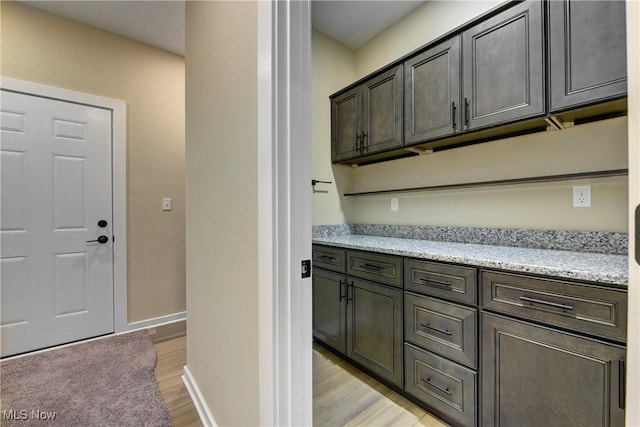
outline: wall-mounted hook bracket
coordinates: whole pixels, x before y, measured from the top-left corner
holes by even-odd
[[[316,184],[322,183],[323,184],[331,184],[333,183],[329,181],[325,181],[313,179],[311,181],[313,191],[314,193],[318,192],[327,193],[329,192],[325,190],[325,191],[316,190]]]

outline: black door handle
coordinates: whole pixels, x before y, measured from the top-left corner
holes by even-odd
[[[100,235],[96,240],[92,240],[86,241],[87,243],[92,242],[97,242],[101,244],[105,244],[106,243],[109,241],[108,237],[104,235]]]
[[[108,224],[109,223],[105,220],[99,220],[97,224],[99,226],[97,227],[103,228],[107,226]]]

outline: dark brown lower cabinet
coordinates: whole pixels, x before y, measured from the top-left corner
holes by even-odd
[[[347,294],[348,303],[347,308],[347,356],[382,377],[401,388],[403,384],[403,360],[402,356],[403,334],[403,295],[401,290],[363,280],[349,278],[349,290]]]
[[[343,354],[346,354],[346,285],[345,275],[338,273],[314,267],[313,270],[312,291],[313,309],[312,319],[314,336],[319,340]]]
[[[385,380],[399,387],[403,387],[403,299],[402,290],[319,268],[314,267],[312,285],[313,291],[313,334],[316,339],[333,348]]]
[[[624,426],[624,379],[625,351],[624,347],[489,313],[482,313],[482,426]]]
[[[406,383],[405,390],[431,407],[466,426],[477,426],[476,413],[477,373],[474,371],[447,359],[409,344],[405,344],[405,357]]]

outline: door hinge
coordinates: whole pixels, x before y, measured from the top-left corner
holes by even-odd
[[[302,260],[301,271],[301,277],[304,278],[309,278],[311,275],[311,260]]]

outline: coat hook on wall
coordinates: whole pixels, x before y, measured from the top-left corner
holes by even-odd
[[[332,182],[328,181],[324,181],[320,180],[312,179],[311,184],[312,184],[312,188],[314,193],[319,192],[324,193],[328,193],[328,191],[326,190],[316,190],[316,184],[320,183],[325,184],[332,184]]]

